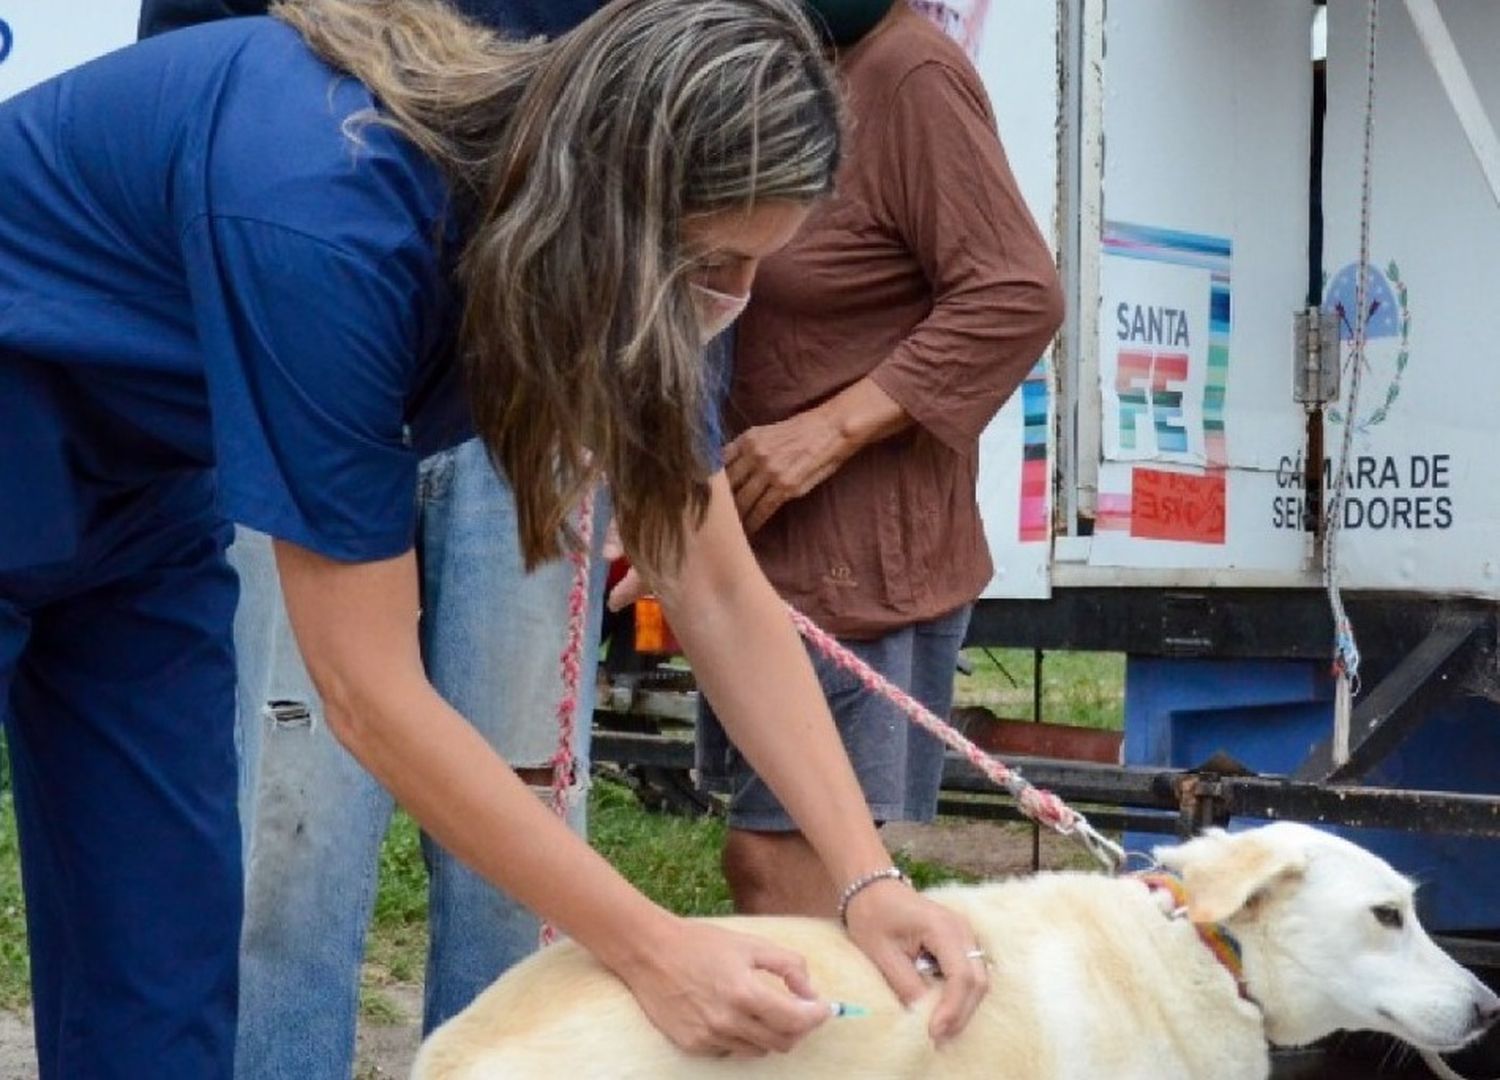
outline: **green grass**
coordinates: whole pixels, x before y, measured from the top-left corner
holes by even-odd
[[[731,912],[728,890],[719,866],[719,854],[725,838],[725,825],[717,818],[692,818],[670,814],[650,813],[641,808],[633,792],[621,784],[602,779],[594,784],[590,792],[589,831],[591,844],[629,880],[654,901],[681,915],[719,915]]]
[[[29,1003],[27,944],[20,876],[19,857],[13,801],[8,789],[0,790],[0,1009],[17,1009]]]
[[[401,1012],[381,990],[393,983],[413,983],[422,981],[428,944],[427,915],[427,878],[420,845],[420,833],[413,819],[398,810],[384,841],[380,856],[379,883],[370,932],[367,938],[365,965],[361,976],[360,1007],[363,1017],[378,1023],[391,1023],[401,1018]]]
[[[1110,730],[1122,730],[1124,709],[1124,654],[1076,652],[1045,652],[1042,671],[1042,698],[1041,721]],[[957,676],[955,702],[959,705],[983,705],[1006,719],[1033,719],[1034,658],[1031,649],[967,649],[964,654],[974,666],[973,674]]]

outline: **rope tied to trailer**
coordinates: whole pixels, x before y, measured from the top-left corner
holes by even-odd
[[[1357,416],[1358,397],[1364,368],[1369,316],[1370,240],[1379,0],[1367,0],[1367,56],[1361,179],[1358,267],[1350,365],[1349,395],[1344,414],[1344,429],[1324,536],[1323,551],[1324,578],[1334,625],[1334,674],[1337,680],[1333,748],[1333,760],[1336,765],[1348,762],[1352,697],[1358,693],[1360,656],[1353,626],[1342,601],[1338,577],[1337,535],[1342,523],[1342,503]],[[1434,1051],[1421,1049],[1418,1055],[1439,1080],[1465,1080]]]
[[[1359,242],[1348,398],[1344,412],[1343,433],[1323,537],[1322,557],[1324,582],[1328,597],[1334,632],[1333,673],[1337,681],[1334,710],[1333,762],[1339,766],[1348,760],[1353,697],[1358,693],[1360,654],[1353,626],[1344,605],[1339,580],[1338,535],[1342,526],[1343,506],[1349,464],[1352,454],[1359,396],[1365,362],[1369,316],[1370,240],[1379,0],[1367,0],[1367,57],[1360,201]]]

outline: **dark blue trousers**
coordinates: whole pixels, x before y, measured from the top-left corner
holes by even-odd
[[[209,474],[169,482],[114,519],[118,527],[88,539],[72,559],[43,569],[0,570],[0,708],[9,742],[26,899],[38,1053],[43,1080],[218,1079],[232,1076],[242,895],[234,736],[234,671],[231,632],[238,585],[223,556],[229,530],[213,520]]]

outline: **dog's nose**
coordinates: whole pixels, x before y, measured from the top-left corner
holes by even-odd
[[[1490,993],[1475,1005],[1476,1017],[1480,1026],[1485,1027],[1493,1026],[1500,1018],[1500,996]]]

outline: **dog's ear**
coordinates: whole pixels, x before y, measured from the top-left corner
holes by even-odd
[[[1232,835],[1217,828],[1183,845],[1157,849],[1156,854],[1162,865],[1181,874],[1188,897],[1188,917],[1195,924],[1223,922],[1244,910],[1254,899],[1278,883],[1301,874],[1306,868],[1309,854],[1301,847],[1270,836],[1261,831]]]

